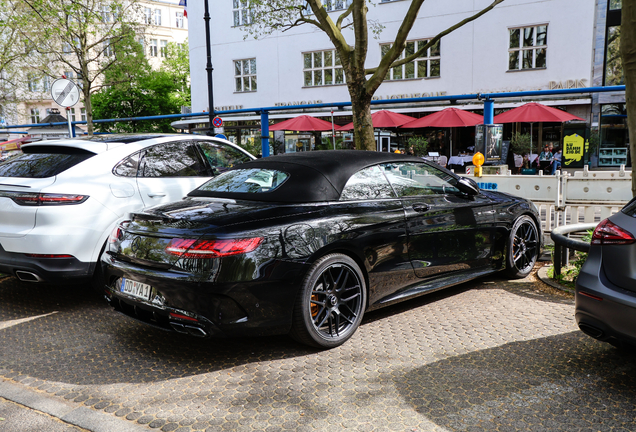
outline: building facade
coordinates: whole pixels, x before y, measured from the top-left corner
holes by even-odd
[[[485,15],[442,38],[439,44],[415,62],[393,69],[375,94],[375,99],[396,100],[396,105],[374,106],[417,116],[446,107],[450,102],[399,104],[400,99],[419,97],[552,89],[582,88],[605,84],[607,41],[614,34],[605,22],[609,11],[620,7],[620,0],[584,0],[576,2],[565,0],[506,0]],[[245,26],[250,20],[248,1],[230,0],[211,4],[211,49],[214,72],[213,81],[215,111],[264,107],[288,106],[348,101],[349,96],[337,55],[327,36],[309,24],[258,39],[246,38]],[[406,51],[416,49],[419,44],[489,5],[489,0],[459,0],[451,3],[436,0],[425,2],[409,36]],[[193,2],[189,7],[191,80],[192,84],[192,111],[208,111],[204,14],[204,2]],[[369,6],[368,19],[385,26],[378,38],[369,38],[367,66],[374,67],[394,38],[411,2],[404,0],[382,1]],[[598,127],[601,107],[610,98],[624,101],[624,94],[591,96],[581,95],[539,97],[531,100],[563,109],[586,120],[587,127]],[[534,124],[532,141],[540,145],[545,142],[559,143],[563,134],[563,124]],[[496,99],[495,112],[522,105],[531,99]],[[346,0],[325,2],[331,10],[333,20],[350,4]],[[336,109],[336,123],[343,124],[351,121],[350,112]],[[259,118],[255,115],[228,116],[224,120],[252,121],[257,125]],[[467,101],[459,106],[480,113],[483,106],[479,101]],[[529,123],[506,127],[523,132],[531,132]],[[271,118],[289,118],[293,113],[272,111]],[[332,111],[328,108],[311,114],[328,118]],[[353,32],[345,32],[346,37],[352,44]],[[464,141],[470,141],[470,135],[462,131]],[[610,83],[618,83],[615,76]]]

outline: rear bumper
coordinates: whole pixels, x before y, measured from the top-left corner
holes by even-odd
[[[37,258],[29,257],[22,253],[6,252],[0,244],[0,273],[8,274],[15,276],[24,281],[35,282],[60,283],[81,282],[89,279],[93,274],[95,267],[95,263],[90,263],[82,262],[75,258]]]
[[[611,283],[606,277],[601,264],[602,260],[600,248],[593,248],[577,279],[575,299],[575,318],[578,326],[585,333],[599,340],[611,342],[618,341],[636,345],[636,292],[626,290]]]

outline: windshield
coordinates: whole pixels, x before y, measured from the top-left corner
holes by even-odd
[[[273,191],[282,185],[289,176],[286,172],[257,168],[252,169],[239,169],[226,172],[212,179],[200,186],[197,190],[211,192],[250,193],[261,193]]]

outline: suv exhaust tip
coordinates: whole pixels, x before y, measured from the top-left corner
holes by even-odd
[[[23,271],[19,270],[15,272],[16,277],[21,281],[26,282],[42,282],[42,279],[37,275],[31,272]]]

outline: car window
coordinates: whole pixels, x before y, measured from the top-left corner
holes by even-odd
[[[226,171],[228,169],[238,164],[246,162],[251,160],[251,158],[242,152],[228,145],[222,143],[207,141],[200,141],[198,142],[203,154],[212,168],[215,174]]]
[[[443,171],[423,163],[410,163],[405,163],[387,164],[383,165],[385,174],[399,197],[455,193],[460,192],[455,186],[456,180],[453,176]]]
[[[140,155],[141,151],[131,155],[122,161],[115,167],[114,172],[116,175],[124,177],[136,177],[138,172]]]
[[[177,177],[200,176],[208,176],[207,168],[201,159],[196,146],[193,142],[185,141],[173,142],[156,145],[147,149],[142,157],[140,176],[145,177]]]
[[[289,176],[287,173],[281,171],[258,168],[250,169],[237,169],[226,172],[212,179],[200,186],[197,190],[215,192],[252,193],[260,193],[272,191],[281,186]]]
[[[341,201],[352,200],[362,200],[388,198],[395,198],[395,195],[389,183],[383,173],[381,168],[378,165],[366,168],[359,171],[350,177],[342,191],[340,198]]]
[[[45,178],[55,176],[93,156],[95,153],[72,149],[51,149],[44,152],[23,154],[0,163],[0,177]]]

